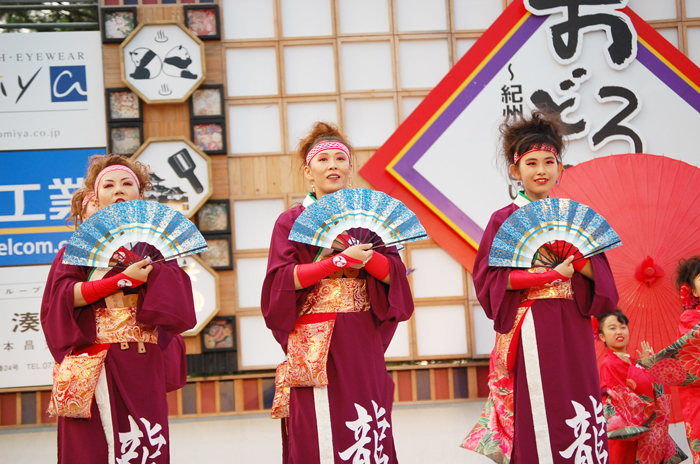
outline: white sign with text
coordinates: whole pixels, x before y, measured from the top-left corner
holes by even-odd
[[[83,32],[63,32],[0,34],[0,151],[106,147],[105,121],[105,108],[101,40],[99,31]]]
[[[54,361],[48,348],[40,322],[41,303],[50,265],[33,266],[0,267],[0,388],[10,388],[51,385]]]

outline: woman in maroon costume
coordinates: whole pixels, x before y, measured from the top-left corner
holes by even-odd
[[[501,125],[503,153],[511,175],[525,187],[512,203],[493,214],[485,231],[475,260],[473,277],[478,298],[498,334],[495,347],[491,355],[490,393],[484,413],[463,443],[463,447],[483,454],[500,463],[607,463],[607,445],[590,316],[614,310],[618,299],[611,271],[604,255],[600,254],[573,262],[578,254],[570,256],[552,271],[537,263],[527,270],[488,266],[491,243],[503,222],[520,207],[547,197],[563,169],[561,155],[564,145],[560,121],[535,111],[530,118],[518,118]],[[559,248],[561,243],[553,243],[550,248]]]
[[[42,303],[41,320],[48,346],[56,362],[61,363],[68,354],[78,355],[105,356],[90,408],[90,418],[58,417],[58,463],[85,464],[128,462],[168,463],[170,442],[168,431],[166,389],[182,383],[182,367],[179,354],[174,356],[170,373],[165,373],[162,351],[172,351],[171,341],[180,347],[181,340],[173,340],[173,336],[193,327],[196,323],[190,280],[174,261],[151,264],[150,260],[144,260],[130,266],[122,272],[115,268],[98,269],[62,264],[65,248],[59,251],[51,268]],[[95,192],[96,204],[100,209],[118,202],[139,199],[150,185],[147,167],[137,162],[133,163],[117,155],[91,157],[85,188]],[[75,223],[82,219],[73,207]]]
[[[271,241],[267,273],[262,290],[262,310],[267,324],[289,359],[279,367],[273,417],[282,418],[283,458],[285,463],[323,463],[365,462],[397,463],[392,432],[391,413],[394,385],[386,369],[384,355],[399,322],[409,319],[413,311],[413,303],[404,266],[394,246],[369,250],[370,245],[355,245],[336,255],[329,250],[290,241],[288,237],[295,220],[307,206],[324,195],[349,187],[352,167],[352,148],[335,127],[319,122],[298,147],[298,155],[305,161],[304,175],[311,182],[312,190],[302,204],[285,211],[276,222]],[[300,369],[299,365],[310,366],[309,370]]]

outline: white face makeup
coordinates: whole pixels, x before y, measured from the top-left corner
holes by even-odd
[[[99,208],[103,208],[120,201],[128,201],[140,199],[140,194],[138,185],[134,178],[129,172],[121,170],[114,170],[107,173],[100,179],[97,198]]]

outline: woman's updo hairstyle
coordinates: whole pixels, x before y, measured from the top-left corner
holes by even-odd
[[[555,147],[561,159],[565,146],[563,138],[565,128],[558,114],[554,113],[544,113],[540,111],[533,111],[531,116],[527,117],[517,113],[506,120],[500,127],[502,154],[508,167],[514,163],[514,153],[524,153],[536,144],[548,144]]]
[[[350,152],[350,164],[353,164],[354,150],[346,138],[335,125],[326,122],[316,121],[311,130],[299,143],[296,148],[295,155],[302,160],[302,166],[306,166],[306,157],[309,151],[317,144],[324,141],[337,141],[342,143],[347,146]]]
[[[108,155],[94,155],[89,158],[89,166],[85,186],[89,190],[94,190],[95,182],[99,173],[105,168],[112,165],[122,165],[128,167],[137,175],[140,186],[139,193],[143,194],[143,192],[152,188],[152,184],[150,178],[148,166],[138,161],[132,161],[118,154],[110,154]]]
[[[700,256],[695,255],[685,259],[681,259],[678,264],[677,271],[676,286],[680,289],[682,284],[688,284],[692,290],[695,288],[693,282],[696,277],[700,274]]]

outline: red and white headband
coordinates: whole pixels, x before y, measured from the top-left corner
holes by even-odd
[[[308,166],[310,162],[314,157],[314,156],[323,151],[328,150],[335,149],[343,151],[349,158],[350,154],[348,147],[344,143],[337,141],[323,141],[312,147],[307,154],[306,159],[306,165]]]
[[[557,161],[561,162],[560,156],[557,150],[553,145],[545,143],[536,144],[532,144],[528,150],[521,154],[515,153],[514,156],[514,160],[513,164],[517,164],[520,159],[526,155],[533,152],[540,151],[545,151],[550,152],[556,156]]]
[[[81,209],[84,209],[90,200],[94,198],[95,196],[95,192],[93,191],[89,191],[91,192],[86,193],[82,201],[82,205]]]
[[[114,164],[107,167],[102,170],[97,176],[94,186],[94,194],[96,195],[98,194],[98,190],[102,177],[109,172],[117,170],[121,170],[131,174],[135,181],[137,186],[140,191],[140,183],[138,177],[133,170],[126,166],[118,164]]]

